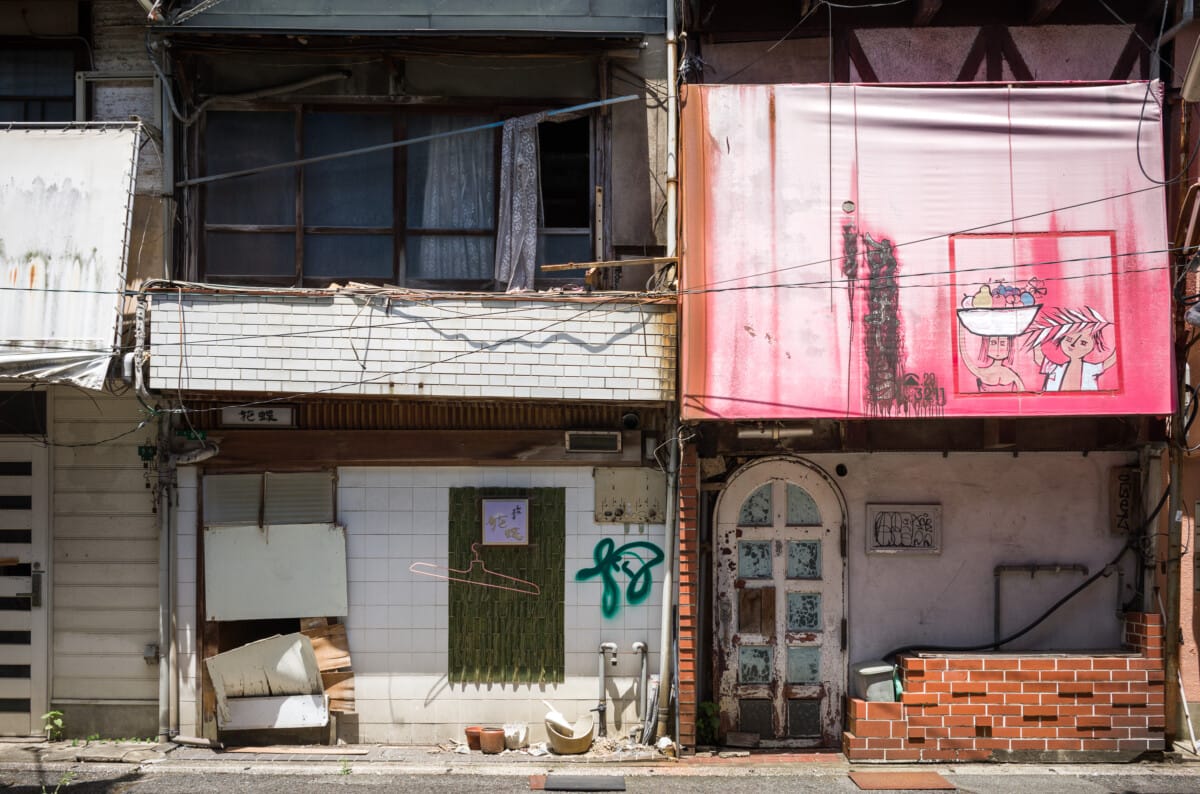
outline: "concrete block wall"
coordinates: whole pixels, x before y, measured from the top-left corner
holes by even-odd
[[[338,522],[346,527],[349,612],[345,622],[355,677],[356,741],[424,745],[460,736],[467,725],[527,721],[533,741],[544,740],[545,699],[573,720],[595,707],[598,699],[598,645],[610,641],[618,645],[618,665],[610,668],[607,686],[609,736],[620,736],[638,722],[636,711],[641,658],[631,650],[635,640],[648,644],[650,673],[657,675],[662,596],[662,566],[652,569],[654,584],[646,601],[633,607],[624,601],[626,578],[618,573],[622,607],[611,620],[601,614],[602,585],[598,580],[575,582],[575,572],[594,565],[593,549],[602,538],[613,538],[618,545],[635,540],[663,544],[663,525],[595,524],[593,520],[594,489],[591,468],[503,467],[405,468],[365,467],[338,470]],[[448,503],[450,487],[557,487],[566,489],[565,598],[565,681],[559,685],[451,685],[448,681],[448,583],[410,573],[409,567],[415,560],[446,564],[448,553]],[[199,728],[199,668],[196,614],[196,524],[198,505],[194,470],[181,470],[178,497],[178,539],[177,645],[180,674],[181,732],[193,736]]]
[[[1129,652],[1124,654],[906,656],[901,661],[905,690],[899,703],[849,701],[843,749],[851,761],[946,762],[1049,759],[1059,753],[1092,753],[1123,760],[1164,748],[1165,695],[1160,616],[1140,613],[1128,615],[1125,634]]]
[[[312,297],[269,295],[155,295],[152,305],[150,385],[156,389],[412,396],[592,400],[672,401],[675,381],[675,306],[610,300],[512,300],[479,298],[423,299],[317,294]]]

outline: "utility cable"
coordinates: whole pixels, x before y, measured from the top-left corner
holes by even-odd
[[[888,652],[881,658],[890,659],[915,651],[950,652],[971,652],[997,649],[1022,637],[1040,625],[1064,605],[1100,578],[1111,575],[1111,571],[1130,550],[1135,550],[1134,538],[1140,537],[1156,518],[1166,503],[1169,491],[1165,489],[1156,506],[1149,516],[1145,519],[1131,539],[1124,544],[1113,559],[1082,583],[1062,597],[1032,622],[1021,629],[997,641],[966,646],[932,645],[920,644],[906,645]]]

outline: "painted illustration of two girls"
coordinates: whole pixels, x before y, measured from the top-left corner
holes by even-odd
[[[1099,391],[1102,387],[1100,379],[1116,362],[1116,352],[1106,341],[1106,330],[1113,326],[1093,307],[1078,309],[1056,308],[1040,313],[1020,336],[1026,337],[1023,348],[1031,353],[1039,374],[1044,376],[1039,392]],[[1013,366],[1018,335],[975,334],[981,341],[978,356],[974,358],[968,353],[966,333],[959,333],[960,359],[975,378],[978,392],[985,393],[1028,391],[1024,381]],[[965,329],[971,324],[978,326],[979,320],[959,310],[960,320]]]

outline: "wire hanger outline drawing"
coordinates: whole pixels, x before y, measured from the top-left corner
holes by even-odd
[[[479,556],[479,543],[472,543],[471,548],[473,556],[469,566],[465,569],[456,569],[427,562],[420,561],[412,563],[409,567],[409,572],[433,578],[531,595],[540,595],[540,587],[536,583],[490,570]],[[477,571],[487,575],[492,581],[475,580],[467,577]]]

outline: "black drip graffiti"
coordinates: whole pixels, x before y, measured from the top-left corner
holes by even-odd
[[[942,416],[945,403],[945,390],[938,385],[936,373],[928,372],[921,375],[905,371],[906,355],[900,318],[899,285],[896,277],[899,266],[891,240],[884,238],[876,240],[865,232],[862,236],[866,249],[865,255],[868,283],[866,294],[867,310],[862,319],[863,324],[866,372],[864,397],[869,415],[917,417]],[[850,223],[843,226],[843,273],[850,279],[858,278],[858,236]],[[850,300],[854,303],[854,287],[851,281]]]
[[[900,362],[904,355],[899,313],[899,286],[895,277],[898,266],[891,241],[887,239],[877,241],[868,234],[863,234],[866,251],[868,282],[866,298],[867,310],[863,318],[865,353],[867,372],[865,399],[871,415],[891,415],[903,400],[900,385]]]

